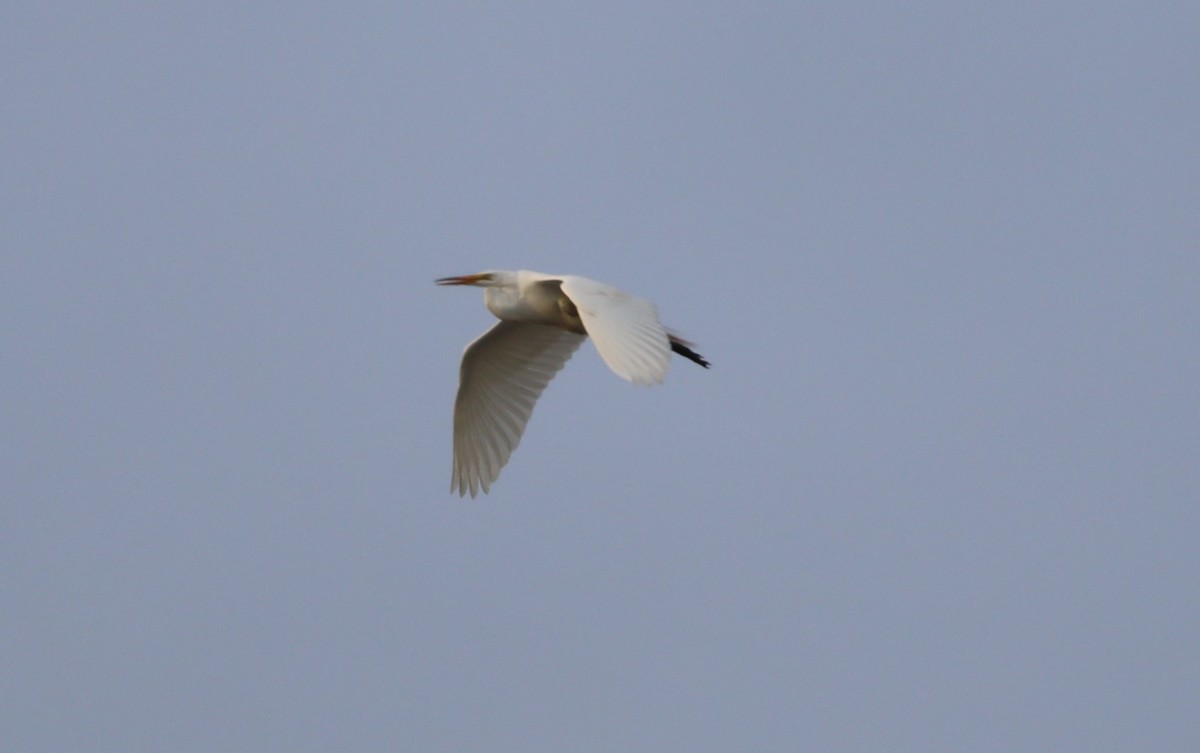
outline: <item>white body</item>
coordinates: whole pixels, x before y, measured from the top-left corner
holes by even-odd
[[[454,415],[454,462],[452,490],[475,497],[479,489],[486,493],[517,446],[539,395],[588,335],[602,358],[618,376],[637,384],[661,384],[668,369],[673,345],[685,345],[661,325],[654,304],[605,284],[577,276],[544,274],[530,271],[494,272],[438,280],[439,284],[484,286],[486,307],[501,321],[465,348]],[[707,362],[684,347],[691,359],[707,367]]]

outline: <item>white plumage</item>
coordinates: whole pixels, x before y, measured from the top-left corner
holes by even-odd
[[[488,491],[517,446],[538,397],[588,335],[612,372],[633,383],[649,385],[663,382],[672,350],[707,369],[709,363],[691,349],[691,344],[668,332],[660,323],[654,304],[607,285],[583,277],[529,272],[490,271],[478,274],[439,279],[437,284],[484,286],[486,306],[500,321],[464,350],[454,414],[454,459],[451,489],[462,495]]]

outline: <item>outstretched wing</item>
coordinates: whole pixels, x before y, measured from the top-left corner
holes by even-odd
[[[612,371],[628,381],[645,385],[661,383],[665,377],[669,364],[671,348],[667,333],[660,322],[654,304],[613,287],[583,277],[563,276],[560,288],[576,307],[584,326],[602,358]]]
[[[583,341],[584,336],[550,326],[501,320],[464,350],[454,414],[454,463],[451,490],[474,498],[480,489],[486,493],[517,446],[539,396]]]

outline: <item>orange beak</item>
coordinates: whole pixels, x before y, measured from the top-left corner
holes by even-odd
[[[434,282],[439,285],[474,285],[487,277],[483,274],[473,274],[469,275],[441,278]]]

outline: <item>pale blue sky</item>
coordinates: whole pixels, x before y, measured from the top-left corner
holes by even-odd
[[[3,227],[0,525],[0,733],[5,751],[1013,751],[1193,750],[1200,735],[1200,304],[1200,12],[1195,3],[667,3],[19,4],[0,13]],[[587,344],[543,396],[522,444],[491,494],[473,502],[450,495],[450,415],[461,348],[492,323],[478,292],[435,288],[433,279],[494,267],[588,275],[645,296],[714,363],[709,372],[677,359],[663,387],[638,389],[613,376]]]

